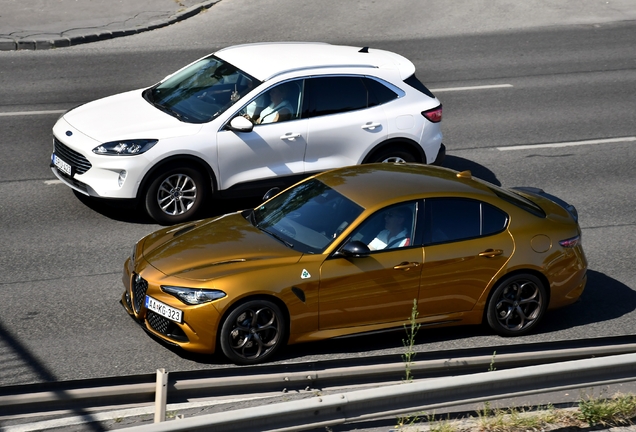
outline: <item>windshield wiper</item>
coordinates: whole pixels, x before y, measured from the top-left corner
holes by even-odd
[[[289,242],[283,238],[279,235],[273,232],[260,228],[263,231],[270,235],[276,239],[280,241],[290,248],[293,249],[293,244]]]

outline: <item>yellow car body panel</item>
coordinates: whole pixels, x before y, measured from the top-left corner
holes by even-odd
[[[294,189],[316,184],[340,197],[345,197],[355,214],[332,232],[329,223],[337,221],[342,208],[325,201],[327,194],[312,197],[319,205],[303,214],[301,198],[289,199],[283,204],[293,209],[280,217],[266,209],[279,198],[275,197],[255,209],[161,229],[139,241],[131,258],[124,265],[122,305],[147,331],[163,341],[198,353],[214,353],[225,342],[224,353],[238,330],[226,334],[224,342],[219,334],[229,319],[237,320],[239,328],[245,316],[236,313],[237,308],[262,302],[281,316],[274,314],[281,331],[269,342],[291,344],[394,328],[407,324],[416,299],[420,324],[442,325],[507,322],[506,313],[530,311],[532,316],[521,317],[522,322],[539,319],[544,310],[565,306],[577,300],[585,289],[587,263],[580,241],[580,229],[574,215],[559,201],[525,189],[513,193],[452,170],[411,164],[378,164],[344,168],[316,175],[281,193],[280,197],[290,196]],[[412,237],[405,247],[354,254],[344,249],[380,211],[408,202],[416,211]],[[505,220],[505,226],[468,238],[441,240],[431,233],[430,202],[478,203],[483,219],[487,209]],[[220,297],[198,304],[188,304],[164,287],[183,287],[191,293],[211,292]],[[181,323],[146,308],[146,296],[182,314]],[[310,229],[301,219],[325,210]],[[501,297],[499,303],[511,302],[508,310],[493,304],[493,293]],[[259,222],[250,218],[262,213],[273,220]],[[533,295],[519,296],[525,286],[535,290]],[[522,307],[524,303],[541,303],[533,310]],[[306,240],[305,250],[295,240],[301,237]],[[512,284],[502,289],[502,281]],[[279,227],[273,231],[265,226]]]

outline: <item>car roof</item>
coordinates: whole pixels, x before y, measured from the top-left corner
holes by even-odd
[[[445,196],[457,196],[496,199],[496,194],[486,182],[473,178],[467,170],[461,173],[450,169],[418,164],[392,163],[378,163],[346,167],[325,172],[315,176],[322,182],[346,196],[365,208],[382,207],[392,202],[396,202],[424,197]]]
[[[247,73],[262,81],[266,81],[278,75],[294,71],[330,68],[355,68],[366,69],[369,74],[371,70],[379,68],[396,70],[403,81],[415,72],[415,67],[411,61],[396,53],[378,49],[346,46],[315,42],[276,42],[274,43],[263,43],[247,44],[228,47],[215,52],[215,56],[230,63]]]

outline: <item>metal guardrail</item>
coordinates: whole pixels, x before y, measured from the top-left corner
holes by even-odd
[[[307,369],[270,373],[253,373],[261,369],[240,369],[237,376],[217,376],[205,378],[179,378],[179,374],[169,374],[165,387],[168,395],[168,401],[185,400],[192,396],[233,395],[267,391],[281,391],[285,389],[324,388],[333,385],[346,385],[377,382],[398,381],[404,377],[404,362],[393,362],[384,364],[371,364],[352,367],[332,367],[317,365],[306,365]],[[79,407],[96,407],[116,404],[121,405],[135,403],[155,404],[156,384],[155,375],[148,375],[144,381],[131,384],[102,384],[110,380],[97,380],[97,385],[75,388],[59,387],[44,391],[30,391],[28,386],[21,387],[22,393],[0,395],[0,415],[41,412]],[[569,360],[629,353],[636,353],[636,342],[607,345],[504,354],[497,354],[495,359],[497,370],[501,369]],[[414,362],[410,368],[416,378],[463,374],[487,370],[493,358],[492,354],[486,355],[438,359]]]
[[[127,428],[126,432],[151,432],[208,431],[221,430],[225,432],[238,431],[244,432],[249,431],[261,432],[270,431],[297,431],[385,417],[491,400],[590,386],[604,385],[636,379],[636,353],[615,356],[572,361],[552,364],[478,373],[473,375],[435,379],[312,398],[303,400],[224,412],[167,422]]]

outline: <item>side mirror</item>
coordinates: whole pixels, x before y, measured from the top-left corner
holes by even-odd
[[[227,128],[232,131],[237,132],[252,132],[254,124],[246,118],[242,116],[235,117],[228,123]]]
[[[263,201],[267,201],[268,200],[280,192],[280,188],[278,187],[273,187],[266,192],[263,197]]]
[[[365,243],[358,241],[352,241],[347,243],[339,250],[338,254],[347,257],[364,257],[368,255],[370,251],[369,247]]]

